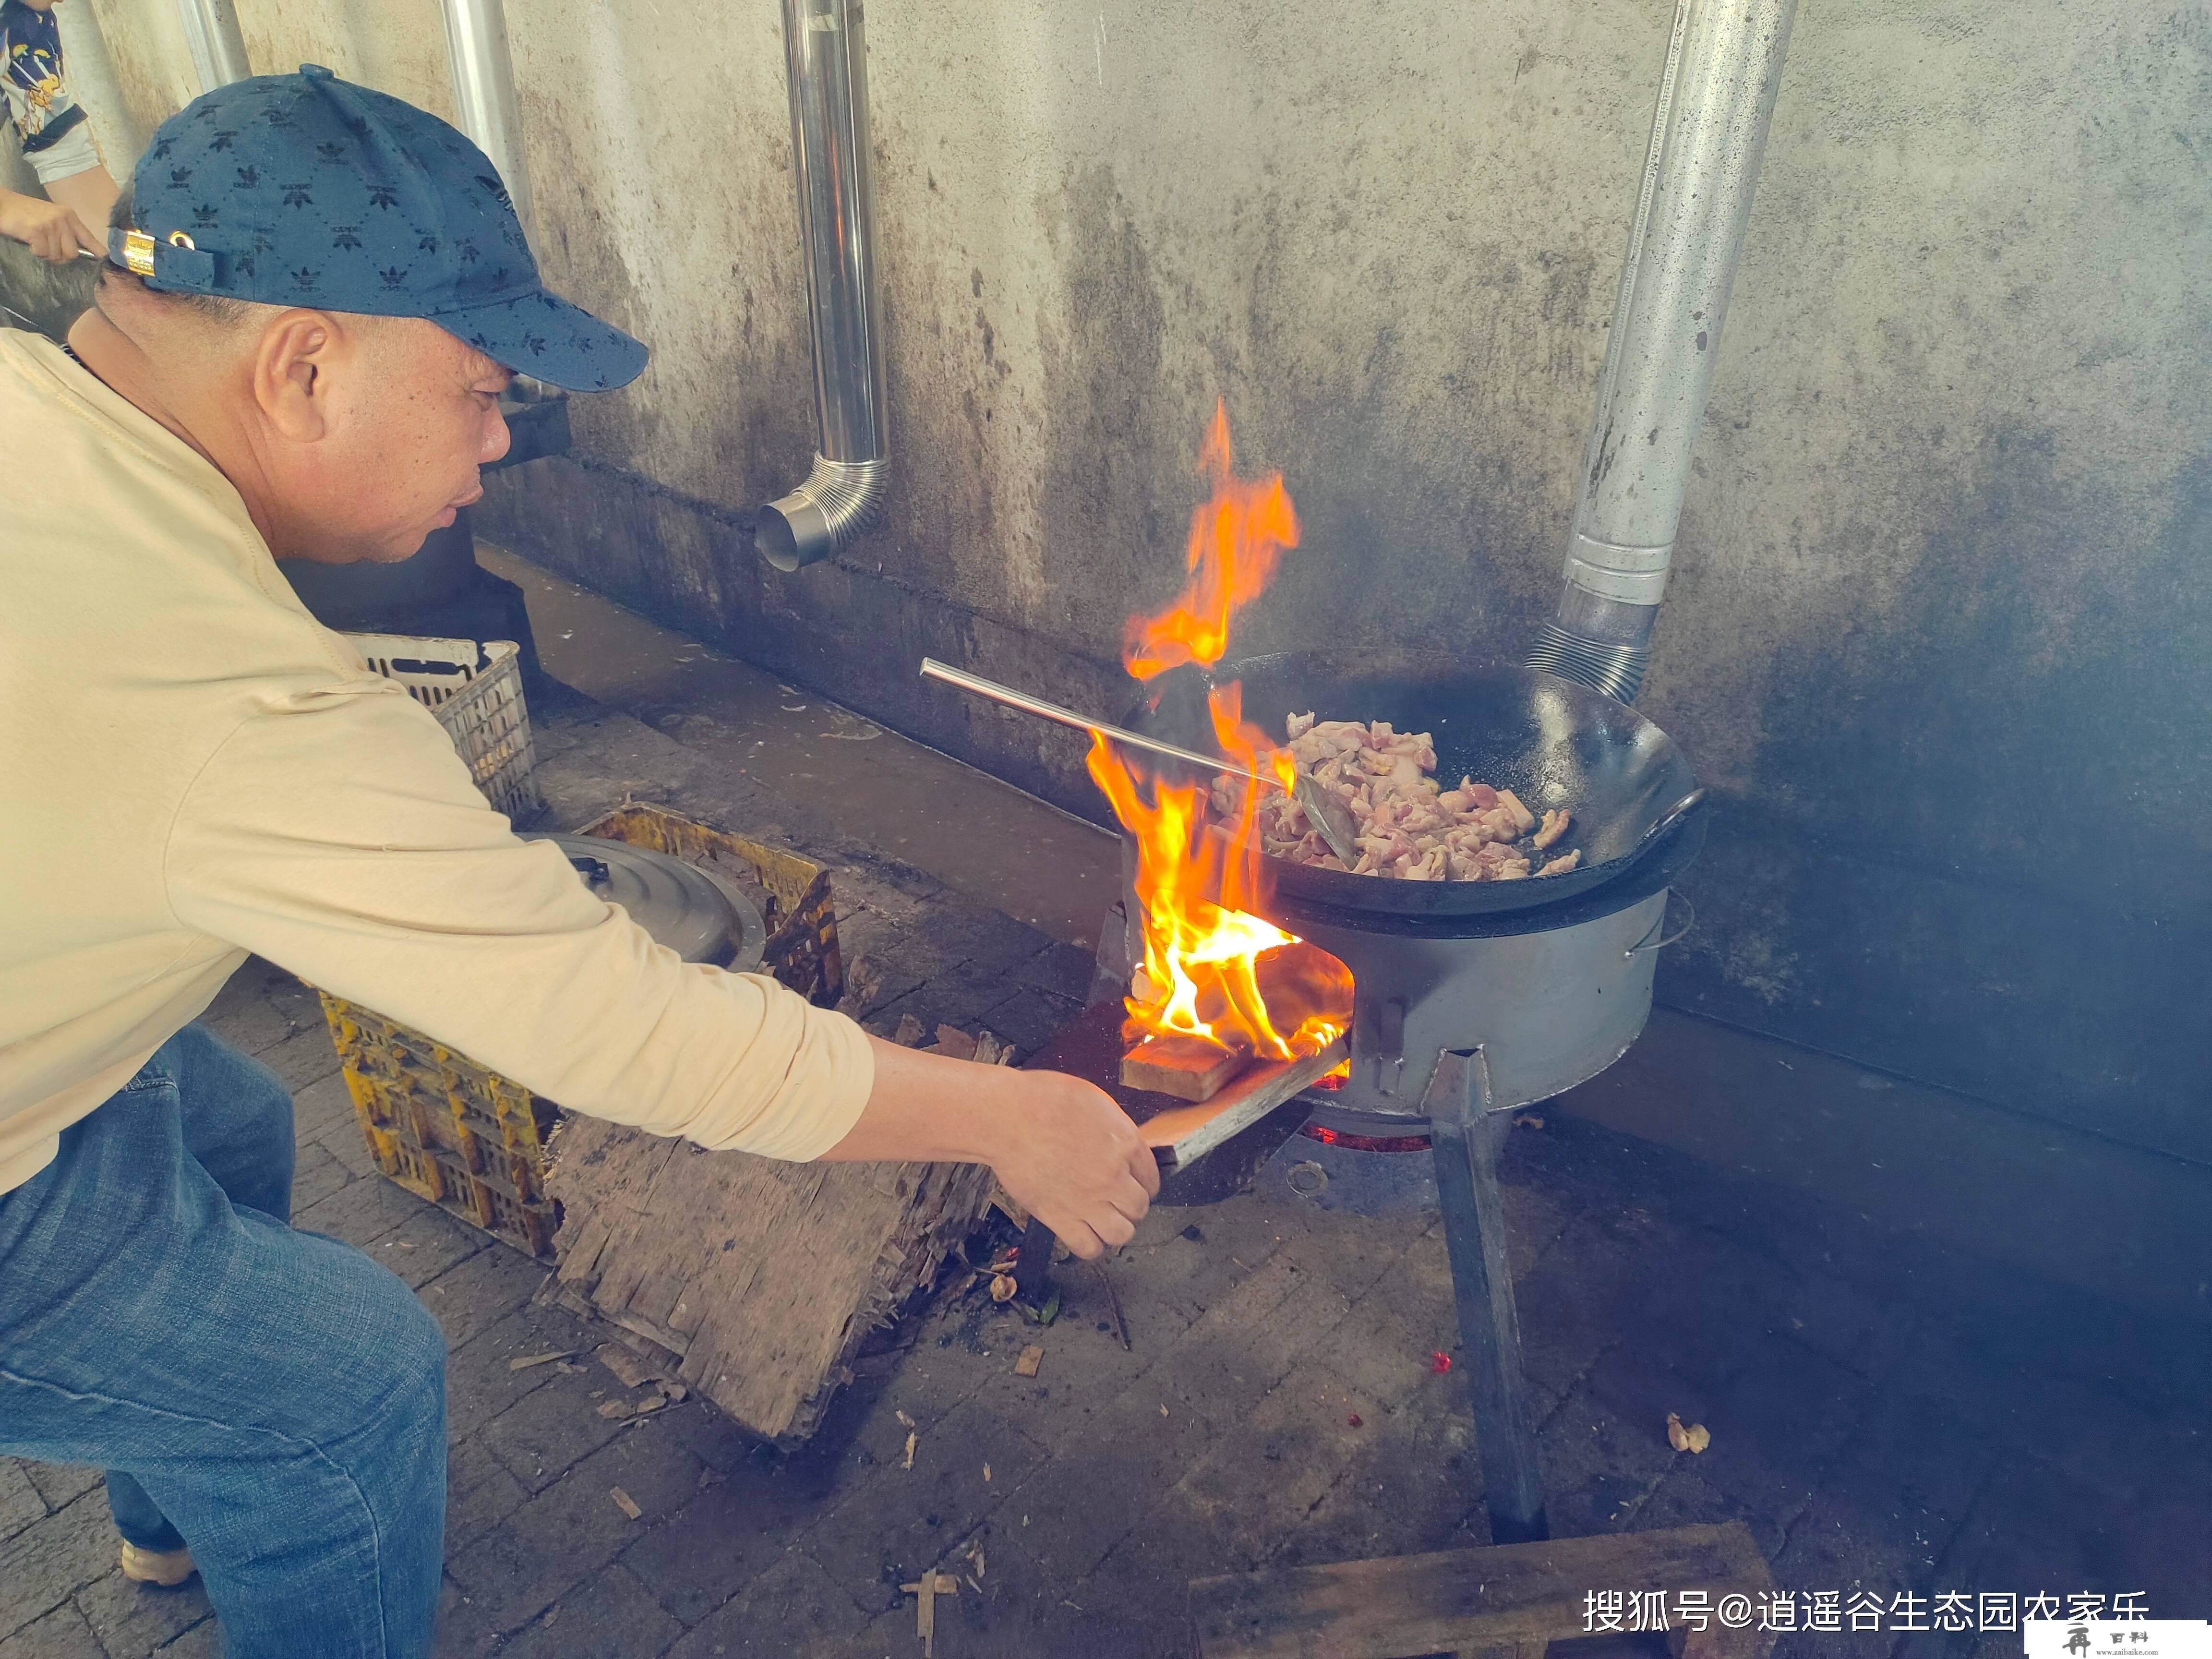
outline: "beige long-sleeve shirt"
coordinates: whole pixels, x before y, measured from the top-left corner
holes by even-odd
[[[0,1194],[19,1186],[52,1159],[58,1133],[117,1091],[167,1038],[201,1012],[249,951],[434,1036],[570,1109],[717,1147],[803,1160],[828,1150],[853,1127],[873,1084],[872,1056],[859,1027],[762,977],[686,964],[585,887],[555,847],[520,842],[485,802],[431,713],[371,672],[301,608],[230,484],[204,459],[41,338],[0,330],[0,417],[9,489],[0,516]]]

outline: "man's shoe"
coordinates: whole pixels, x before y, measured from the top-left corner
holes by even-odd
[[[172,1589],[185,1583],[197,1570],[188,1549],[181,1548],[172,1551],[149,1551],[125,1540],[121,1544],[120,1567],[125,1579]]]

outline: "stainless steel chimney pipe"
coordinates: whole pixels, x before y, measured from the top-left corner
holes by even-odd
[[[441,0],[459,126],[492,161],[507,189],[526,236],[534,234],[531,187],[523,144],[509,46],[501,0]]]
[[[252,74],[233,0],[179,0],[179,11],[202,95]]]
[[[1528,662],[1631,702],[1641,687],[1652,630],[1665,586],[1694,446],[1707,400],[1733,282],[1776,97],[1796,0],[1679,0],[1589,436],[1556,619],[1544,627]]]
[[[770,564],[787,572],[842,551],[881,521],[888,479],[888,422],[872,233],[872,171],[862,9],[859,0],[782,0],[790,110],[810,309],[818,439],[813,466],[805,483],[758,511],[755,544]]]

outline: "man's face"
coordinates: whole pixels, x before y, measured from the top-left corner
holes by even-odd
[[[431,531],[453,524],[457,512],[482,496],[478,469],[506,454],[510,439],[496,399],[514,378],[509,371],[427,319],[356,317],[344,319],[353,349],[326,364],[329,422],[320,441],[284,453],[277,481],[294,528],[278,554],[324,562],[398,562],[416,553]]]

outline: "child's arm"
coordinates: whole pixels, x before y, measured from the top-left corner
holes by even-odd
[[[75,259],[80,248],[99,254],[103,246],[76,212],[64,204],[0,189],[0,234],[27,244],[38,257],[59,264]]]
[[[99,239],[119,191],[116,183],[95,155],[90,167],[62,177],[44,179],[44,188],[51,201],[71,210],[81,223]],[[104,242],[94,249],[100,252]]]
[[[76,258],[80,247],[99,254],[106,246],[102,230],[118,191],[92,141],[87,113],[67,91],[59,35],[46,7],[9,9],[9,27],[0,30],[0,91],[5,91],[5,116],[49,200],[0,191],[0,233],[28,244],[42,258],[58,263]]]

